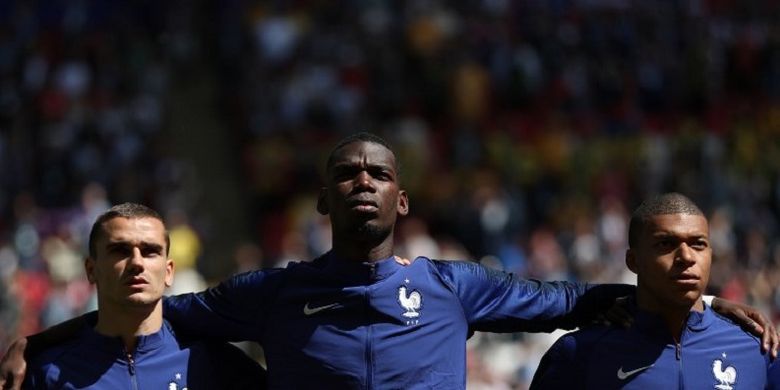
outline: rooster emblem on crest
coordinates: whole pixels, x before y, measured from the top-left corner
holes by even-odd
[[[729,366],[722,370],[722,366],[723,362],[719,359],[714,360],[712,365],[713,369],[713,373],[715,377],[720,383],[714,387],[717,389],[722,390],[732,390],[737,376],[736,370],[733,366]]]
[[[420,315],[418,311],[421,308],[422,298],[421,294],[416,290],[411,291],[407,296],[407,290],[405,286],[400,286],[398,292],[398,300],[400,305],[407,311],[401,315],[407,318],[415,318]]]

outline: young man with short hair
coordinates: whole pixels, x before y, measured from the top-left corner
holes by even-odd
[[[687,197],[676,193],[669,193],[648,199],[633,212],[629,227],[629,248],[626,253],[626,264],[638,277],[636,297],[632,307],[635,312],[634,323],[629,329],[604,326],[593,326],[563,336],[551,347],[542,360],[531,385],[531,389],[556,389],[575,388],[598,389],[764,389],[767,382],[768,354],[761,354],[760,340],[716,313],[701,299],[709,279],[712,254],[707,219],[699,208]]]
[[[169,240],[163,220],[154,210],[139,204],[126,203],[113,207],[97,219],[92,228],[89,240],[89,255],[84,262],[88,280],[96,286],[98,301],[97,321],[94,327],[85,326],[77,337],[70,341],[45,351],[31,363],[24,388],[41,389],[59,388],[130,389],[242,388],[246,386],[261,387],[264,380],[261,367],[236,348],[225,344],[181,343],[175,338],[168,325],[163,319],[162,298],[165,288],[170,286],[173,279],[174,263],[168,256]]]

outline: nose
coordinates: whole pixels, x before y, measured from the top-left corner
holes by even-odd
[[[372,191],[375,189],[373,184],[373,179],[370,174],[365,170],[361,170],[363,171],[358,172],[354,180],[356,190],[357,189]]]
[[[682,263],[689,265],[695,263],[696,260],[694,251],[688,244],[683,242],[679,247],[676,254],[676,259]]]
[[[128,267],[134,270],[143,270],[144,266],[143,265],[143,256],[139,247],[134,247],[131,255],[128,262]]]

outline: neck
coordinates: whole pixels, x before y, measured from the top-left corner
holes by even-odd
[[[130,352],[134,351],[137,344],[137,337],[154,333],[160,330],[163,322],[162,315],[162,302],[158,300],[157,304],[146,306],[129,308],[125,306],[121,308],[112,308],[111,305],[99,305],[98,316],[98,320],[94,330],[98,333],[107,336],[121,338],[127,351]]]
[[[332,252],[340,258],[351,261],[362,262],[376,262],[387,258],[393,255],[393,240],[392,233],[391,233],[379,243],[368,241],[358,241],[353,238],[349,239],[337,239],[334,236]]]
[[[637,292],[637,306],[641,309],[659,315],[663,320],[668,330],[676,342],[680,342],[681,334],[686,325],[691,310],[701,312],[704,310],[703,303],[700,296],[693,305],[687,306],[680,306],[674,305],[664,302],[659,302],[638,289]]]

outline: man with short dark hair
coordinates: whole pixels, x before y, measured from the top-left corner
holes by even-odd
[[[92,227],[89,239],[89,255],[84,263],[89,282],[96,285],[98,301],[97,323],[93,327],[84,327],[78,336],[71,341],[45,351],[30,364],[25,387],[38,389],[61,388],[141,389],[150,388],[183,389],[188,388],[242,388],[246,386],[260,387],[263,383],[262,368],[239,350],[227,344],[179,343],[163,319],[161,298],[166,287],[170,286],[173,279],[174,263],[168,256],[169,239],[163,220],[154,210],[139,204],[125,203],[113,207],[99,217]]]
[[[594,326],[565,335],[558,340],[544,356],[533,380],[531,389],[553,389],[576,388],[601,389],[763,389],[767,383],[768,354],[761,354],[760,341],[730,321],[716,314],[701,298],[709,279],[712,252],[707,219],[702,212],[689,198],[677,193],[668,193],[645,200],[632,214],[629,229],[629,247],[626,253],[626,264],[638,277],[636,298],[631,308],[635,311],[634,324],[628,329],[604,326]]]

